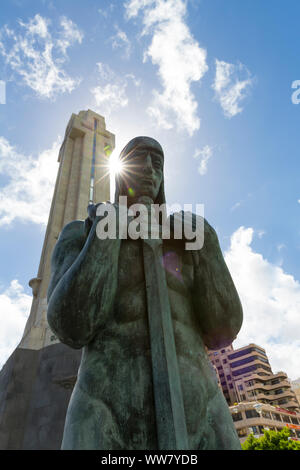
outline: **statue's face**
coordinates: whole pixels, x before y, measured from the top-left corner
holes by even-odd
[[[129,183],[129,196],[131,196],[132,200],[138,200],[139,197],[144,196],[148,196],[154,201],[156,200],[163,178],[163,155],[161,149],[155,142],[151,143],[148,141],[146,142],[142,142],[133,149],[130,153],[130,158],[126,164],[126,173],[130,175],[128,183]]]

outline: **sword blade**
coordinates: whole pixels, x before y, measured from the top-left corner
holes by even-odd
[[[188,441],[185,415],[175,343],[174,334],[165,273],[162,263],[163,252],[161,239],[145,239],[143,245],[144,268],[146,283],[147,304],[151,350],[153,382],[158,444],[160,450],[170,450],[174,449],[183,450],[188,450]]]

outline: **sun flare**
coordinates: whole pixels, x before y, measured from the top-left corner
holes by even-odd
[[[120,158],[112,157],[111,157],[109,161],[109,167],[110,173],[114,175],[117,174],[121,173],[124,168],[124,164],[118,159]]]

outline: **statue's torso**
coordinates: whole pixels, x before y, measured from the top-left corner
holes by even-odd
[[[156,448],[155,416],[152,384],[151,359],[142,246],[141,241],[124,240],[121,245],[118,270],[118,288],[113,312],[110,320],[102,330],[97,333],[93,341],[85,348],[78,385],[87,395],[100,404],[103,434],[101,440],[113,429],[113,448]],[[209,422],[213,415],[210,411],[210,402],[217,411],[215,400],[219,403],[220,396],[214,372],[206,354],[192,303],[193,267],[191,254],[182,250],[179,246],[174,246],[164,243],[164,263],[175,338],[189,438],[191,443],[191,448],[205,447],[208,442]]]

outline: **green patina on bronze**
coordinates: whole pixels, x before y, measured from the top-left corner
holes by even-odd
[[[240,449],[240,445],[225,398],[218,386],[216,376],[204,348],[218,349],[230,344],[236,336],[242,324],[242,309],[237,293],[221,252],[216,233],[205,219],[204,224],[205,235],[203,249],[195,251],[185,251],[185,240],[141,240],[99,239],[96,234],[96,227],[99,220],[95,206],[90,206],[87,221],[73,221],[64,228],[53,252],[51,280],[48,293],[48,321],[53,331],[62,342],[74,348],[84,348],[77,381],[70,402],[67,414],[62,448],[111,450],[124,449]],[[145,199],[160,204],[165,203],[163,172],[163,151],[158,142],[145,136],[131,140],[120,155],[128,170],[126,177],[120,173],[116,180],[115,209],[119,209],[117,202],[120,195],[128,196],[129,204]]]

